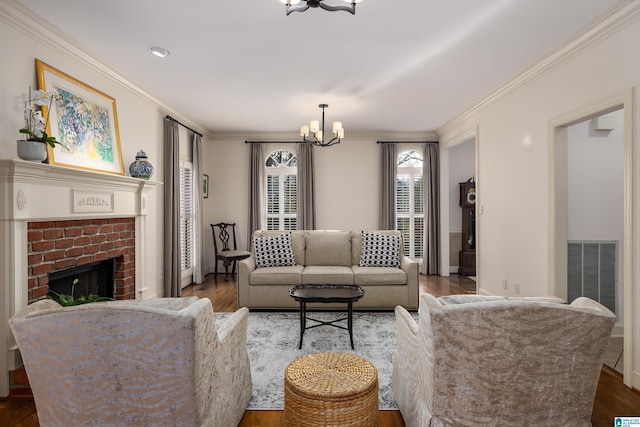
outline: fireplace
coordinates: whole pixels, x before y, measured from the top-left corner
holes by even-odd
[[[28,303],[44,298],[49,293],[52,277],[59,278],[68,268],[79,268],[84,271],[87,266],[107,260],[112,260],[113,268],[113,283],[108,296],[117,299],[135,299],[135,275],[136,271],[135,252],[135,218],[98,218],[94,219],[28,222]],[[70,294],[71,283],[67,281],[64,293]]]
[[[109,260],[100,261],[50,273],[48,276],[49,297],[58,300],[60,295],[71,295],[75,299],[92,295],[113,299],[114,295],[114,263],[115,259],[107,259]]]
[[[22,365],[18,349],[6,321],[16,312],[29,304],[46,297],[52,280],[49,275],[59,271],[109,260],[113,262],[113,298],[118,299],[141,299],[148,288],[145,284],[145,258],[140,254],[146,241],[147,203],[149,193],[158,183],[147,180],[20,160],[0,159],[0,275],[0,319],[5,319],[0,331],[0,398],[9,395],[9,372],[14,371]]]

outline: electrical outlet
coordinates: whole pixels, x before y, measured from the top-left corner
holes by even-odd
[[[502,278],[502,281],[503,289],[507,289],[507,280],[506,278]]]
[[[517,283],[514,284],[515,293],[518,294],[519,294],[520,290],[520,285]]]

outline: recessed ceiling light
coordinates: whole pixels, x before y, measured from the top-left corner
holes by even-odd
[[[148,50],[153,54],[161,58],[164,58],[170,54],[170,53],[167,49],[160,47],[152,47]]]

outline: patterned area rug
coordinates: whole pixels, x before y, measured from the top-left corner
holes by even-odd
[[[247,409],[269,409],[280,410],[284,408],[284,397],[283,384],[285,367],[295,358],[308,353],[334,351],[356,354],[370,361],[378,370],[379,390],[379,409],[397,409],[391,386],[392,359],[396,349],[395,316],[393,312],[374,313],[364,312],[354,312],[353,318],[354,350],[350,347],[348,331],[330,326],[322,326],[305,331],[302,349],[298,350],[299,332],[299,316],[297,312],[249,312],[247,337],[253,384],[253,394]],[[309,316],[326,321],[345,316],[343,312],[311,312]],[[222,321],[229,315],[225,313],[217,313],[216,317]],[[346,326],[346,320],[338,324]],[[309,320],[307,326],[315,324]]]

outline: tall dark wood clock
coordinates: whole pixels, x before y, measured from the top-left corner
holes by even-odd
[[[476,211],[475,207],[476,203],[476,191],[474,178],[472,177],[467,182],[459,183],[460,193],[460,199],[459,204],[462,209],[462,248],[459,253],[459,274],[467,276],[476,276],[476,248],[477,244],[476,237]]]

